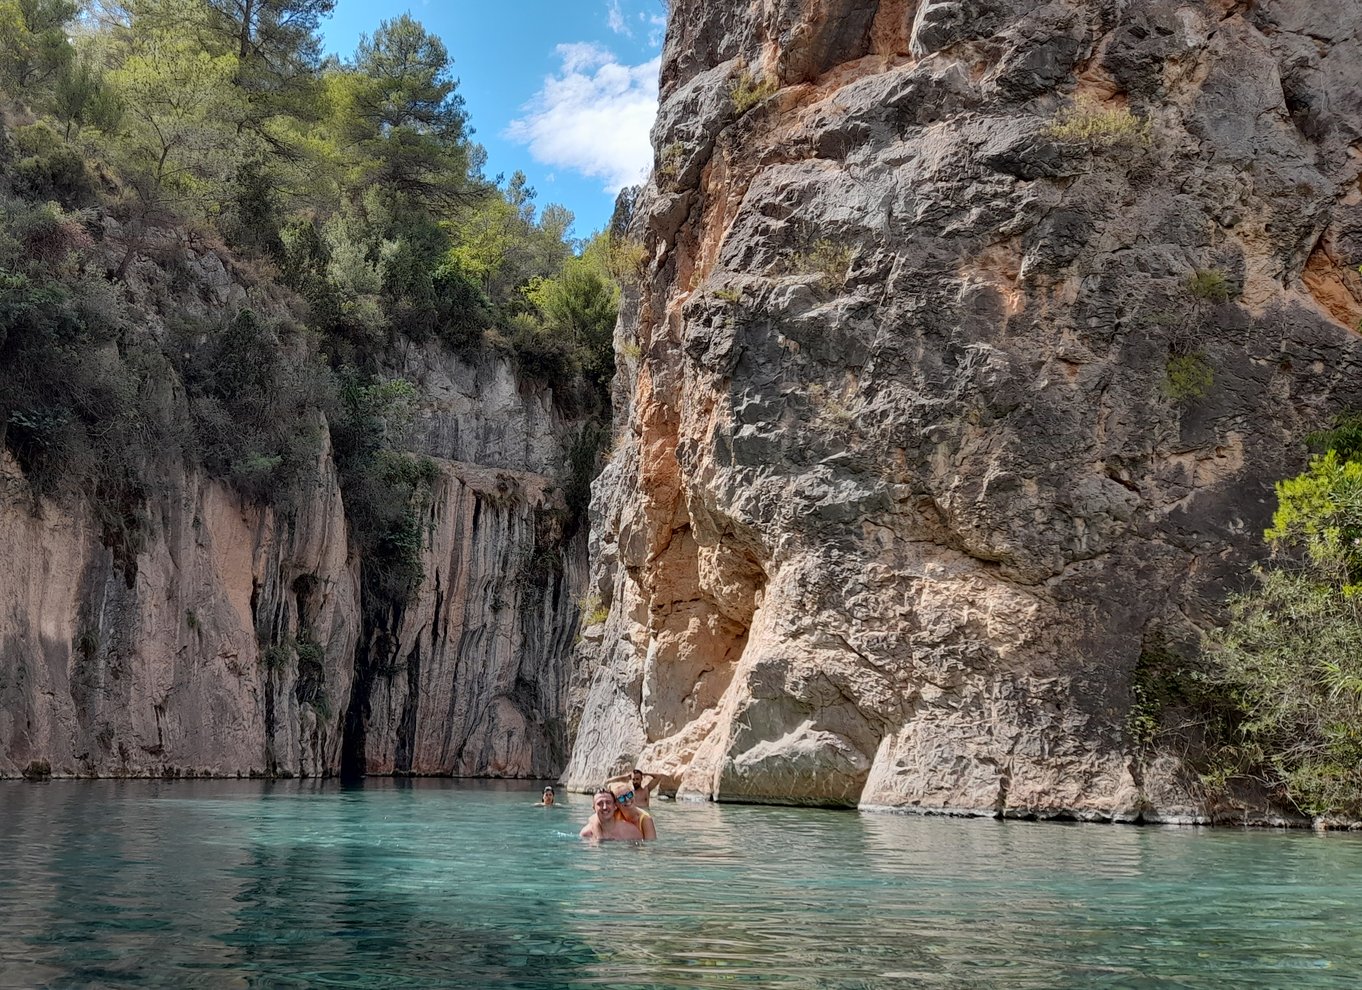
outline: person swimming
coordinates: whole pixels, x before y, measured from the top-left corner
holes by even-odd
[[[652,774],[647,774],[635,767],[630,773],[618,775],[607,780],[605,785],[610,786],[618,782],[630,782],[634,793],[634,804],[637,808],[647,810],[650,806],[651,793],[663,782],[661,778]]]
[[[552,786],[547,786],[543,789],[541,800],[536,806],[543,807],[551,807],[555,806],[556,798],[554,790]]]
[[[609,789],[602,788],[595,793],[593,801],[594,812],[580,832],[580,838],[596,841],[618,841],[641,840],[645,837],[639,826],[629,819],[616,814],[619,808],[614,795]]]
[[[644,840],[656,839],[655,823],[650,813],[635,806],[636,793],[630,784],[622,783],[611,784],[609,788],[616,801],[616,815],[638,827]]]

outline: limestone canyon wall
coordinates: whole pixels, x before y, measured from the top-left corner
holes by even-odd
[[[348,769],[377,773],[549,776],[563,767],[566,751],[566,684],[585,556],[581,538],[563,554],[559,473],[575,425],[555,409],[549,389],[524,385],[502,359],[462,360],[431,349],[415,349],[403,371],[423,395],[416,428],[418,446],[435,459],[440,472],[425,522],[424,582],[405,609],[366,619],[358,562],[350,543],[340,485],[325,450],[310,498],[286,518],[244,501],[221,484],[190,473],[165,480],[146,507],[145,542],[124,560],[117,559],[90,507],[78,500],[34,504],[14,462],[4,461],[0,490],[0,777],[45,768],[58,775],[328,775]]]
[[[1115,0],[673,0],[662,70],[655,168],[634,222],[649,259],[640,301],[621,321],[629,396],[617,417],[615,454],[594,492],[591,583],[610,616],[588,629],[572,702],[581,712],[568,782],[586,787],[630,760],[668,774],[682,797],[1111,819],[1184,820],[1219,816],[1171,753],[1141,753],[1125,731],[1134,671],[1150,650],[1185,647],[1222,618],[1225,592],[1244,586],[1273,505],[1271,482],[1303,468],[1305,435],[1359,400],[1362,233],[1362,7],[1354,3]]]

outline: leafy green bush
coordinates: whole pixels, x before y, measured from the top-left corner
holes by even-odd
[[[403,379],[373,380],[351,373],[344,379],[332,436],[346,510],[360,555],[365,607],[373,611],[405,603],[423,579],[422,557],[426,534],[425,518],[440,472],[437,464],[429,458],[401,451],[416,390]]]
[[[527,377],[552,386],[564,386],[581,370],[571,338],[553,332],[528,314],[519,314],[510,320],[510,335],[508,340],[521,373]]]
[[[1180,354],[1171,356],[1168,361],[1163,388],[1164,393],[1173,403],[1183,404],[1203,397],[1208,393],[1214,382],[1214,373],[1209,363],[1202,354],[1196,352],[1188,354]]]
[[[81,256],[93,243],[79,213],[67,213],[55,202],[28,203],[21,201],[10,200],[0,203],[0,222],[5,236],[0,241],[0,264],[13,270],[29,271],[39,276],[66,276],[66,281],[80,276]]]
[[[93,187],[83,157],[54,130],[46,124],[40,122],[15,129],[12,136],[18,155],[10,170],[15,191],[21,195],[37,199],[54,199],[69,207],[84,204],[92,197]]]
[[[815,274],[826,287],[833,288],[841,287],[845,283],[853,254],[850,245],[842,245],[825,238],[820,238],[812,243],[808,248],[793,255],[790,262],[792,271],[798,274]]]
[[[1266,537],[1277,555],[1273,567],[1257,571],[1258,588],[1230,599],[1231,620],[1212,649],[1213,679],[1233,699],[1239,722],[1237,734],[1223,752],[1220,782],[1247,775],[1263,779],[1305,814],[1362,818],[1362,596],[1362,464],[1331,451],[1314,459],[1305,474],[1277,483],[1279,505]]]
[[[493,316],[491,304],[477,283],[454,260],[448,259],[432,272],[432,286],[435,334],[445,344],[457,350],[464,350],[481,341],[484,330],[492,324]]]
[[[252,310],[241,310],[219,328],[186,327],[179,330],[179,368],[189,396],[197,457],[210,473],[227,481],[249,499],[286,508],[293,507],[316,478],[323,433],[320,411],[332,400],[334,385],[326,369],[283,347],[273,323],[260,319]]]
[[[1199,269],[1190,276],[1187,281],[1188,292],[1198,300],[1220,303],[1227,302],[1232,296],[1229,280],[1224,272],[1218,269]]]
[[[1231,621],[1215,654],[1216,678],[1234,697],[1242,722],[1221,776],[1263,776],[1302,812],[1313,815],[1343,815],[1362,819],[1362,628],[1356,600],[1308,574],[1274,569],[1258,572],[1259,588],[1231,601]]]
[[[740,117],[775,93],[778,87],[775,81],[766,79],[754,74],[744,66],[739,71],[730,88],[730,96],[735,113]]]
[[[1135,148],[1148,146],[1151,141],[1151,127],[1149,121],[1142,121],[1124,107],[1107,107],[1094,99],[1083,97],[1071,106],[1059,112],[1043,131],[1046,135],[1060,142],[1093,150],[1118,147]]]
[[[680,142],[672,142],[663,149],[659,156],[655,169],[655,175],[662,184],[673,184],[679,177],[685,154],[685,146]],[[738,103],[735,96],[735,108]]]
[[[605,260],[599,257],[588,256],[578,259],[570,259],[557,278],[535,280],[526,290],[526,295],[542,316],[546,330],[570,344],[573,357],[583,373],[604,392],[614,371],[613,337],[621,292],[603,271]]]
[[[567,515],[564,531],[569,538],[584,525],[587,519],[591,494],[591,485],[600,469],[602,450],[609,438],[609,428],[605,423],[587,422],[578,432],[568,446],[568,459],[567,470],[561,484]]]
[[[580,620],[581,626],[590,626],[606,621],[609,615],[609,606],[603,602],[599,595],[589,594],[578,601],[577,605],[581,616]]]

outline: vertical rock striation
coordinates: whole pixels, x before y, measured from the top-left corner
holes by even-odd
[[[727,5],[674,0],[663,63],[654,173],[635,224],[650,260],[642,293],[618,333],[639,350],[614,457],[594,492],[591,583],[610,615],[588,631],[573,695],[582,712],[567,778],[584,787],[631,759],[674,776],[681,796],[1087,818],[1179,820],[1212,814],[1172,755],[1140,753],[1125,729],[1140,658],[1216,624],[1226,591],[1242,586],[1273,504],[1271,481],[1301,469],[1304,435],[1359,399],[1362,210],[1358,181],[1362,126],[1362,8],[1292,0],[1112,3],[1099,0],[751,0]]]
[[[577,597],[584,580],[585,547],[565,532],[560,481],[572,426],[554,409],[549,391],[526,392],[506,363],[469,363],[425,351],[404,371],[428,397],[417,429],[425,452],[440,463],[441,473],[427,522],[430,535],[423,558],[424,585],[401,612],[370,614],[357,668],[361,681],[353,703],[348,768],[357,772],[550,777],[562,771],[567,754],[566,683],[577,623]]]
[[[29,505],[20,495],[25,483],[7,459],[2,480],[9,496],[0,505],[0,538],[7,560],[0,581],[0,776],[15,776],[35,763],[63,775],[201,775],[324,774],[339,767],[341,739],[333,705],[349,695],[357,626],[358,579],[347,549],[345,520],[334,472],[325,461],[320,485],[292,523],[243,502],[221,485],[192,475],[180,477],[148,510],[158,515],[145,527],[148,537],[129,565],[119,566],[88,506],[80,503]],[[306,672],[264,645],[287,641],[304,629],[316,640],[318,654]]]

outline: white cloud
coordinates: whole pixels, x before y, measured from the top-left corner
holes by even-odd
[[[613,32],[631,37],[632,33],[626,24],[619,0],[610,0],[607,16],[607,24]]]
[[[651,28],[648,35],[648,45],[655,48],[661,45],[664,39],[667,23],[666,17],[655,15],[650,15],[648,19]]]
[[[525,115],[511,122],[504,136],[529,147],[532,156],[541,163],[603,180],[606,190],[611,193],[645,178],[652,159],[649,133],[657,110],[657,81],[660,57],[638,66],[623,65],[601,46],[586,44],[558,45],[557,51],[562,63],[561,73],[548,77],[532,101],[523,108]]]
[[[598,44],[589,42],[578,42],[557,45],[556,51],[562,60],[564,74],[571,74],[600,67],[615,62],[615,57],[609,50]]]

